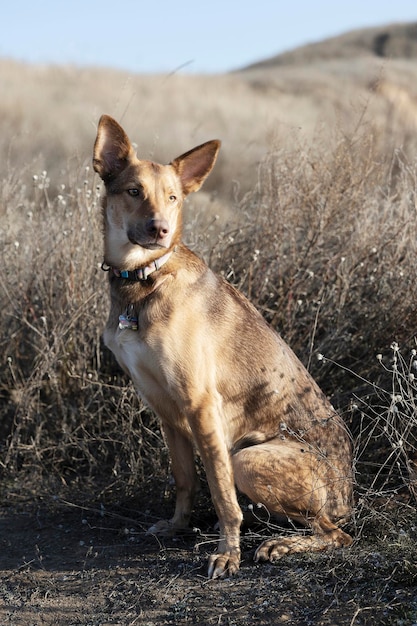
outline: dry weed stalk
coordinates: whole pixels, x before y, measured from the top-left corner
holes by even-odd
[[[361,432],[357,440],[356,462],[359,467],[362,462],[370,465],[369,450],[374,449],[373,470],[365,473],[371,478],[370,483],[363,485],[365,492],[376,494],[391,493],[397,494],[406,487],[417,499],[417,387],[416,383],[417,359],[417,352],[415,348],[411,349],[408,360],[404,357],[397,343],[393,342],[391,346],[391,357],[385,356],[379,353],[376,358],[380,364],[382,372],[382,380],[370,386],[368,395],[353,400],[351,407],[355,421],[361,425]]]

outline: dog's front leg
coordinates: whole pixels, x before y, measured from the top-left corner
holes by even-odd
[[[238,503],[234,483],[233,470],[229,451],[226,445],[221,423],[206,413],[203,419],[201,414],[194,424],[193,432],[202,458],[213,502],[219,520],[220,532],[220,538],[217,552],[209,557],[208,577],[213,578],[222,577],[236,573],[240,564],[240,528],[242,520],[242,513]]]
[[[173,534],[180,530],[188,527],[195,496],[199,489],[199,481],[195,466],[194,451],[192,443],[180,433],[164,423],[162,426],[166,442],[170,452],[172,472],[174,477],[176,488],[176,502],[174,516],[169,520],[160,520],[147,531],[152,534],[168,535]]]

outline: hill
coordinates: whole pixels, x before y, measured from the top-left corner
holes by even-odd
[[[320,60],[349,59],[366,56],[393,59],[417,59],[417,23],[406,23],[404,24],[394,24],[386,26],[356,30],[315,43],[308,44],[250,65],[249,68],[269,68],[278,66],[310,64]]]

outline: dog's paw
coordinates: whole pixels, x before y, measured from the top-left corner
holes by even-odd
[[[171,520],[159,520],[147,530],[146,535],[152,535],[169,537],[174,535],[178,532],[178,528],[173,524]]]
[[[146,531],[146,535],[150,535],[163,536],[168,537],[181,534],[181,535],[185,535],[195,532],[186,524],[182,525],[172,520],[159,520]]]
[[[257,549],[254,556],[254,562],[265,562],[267,561],[274,562],[282,558],[286,554],[291,550],[287,544],[286,546],[285,540],[275,539],[271,539],[263,542]]]
[[[239,570],[240,562],[240,551],[229,551],[231,552],[220,553],[211,555],[209,558],[208,577],[212,579],[229,577],[234,575]]]

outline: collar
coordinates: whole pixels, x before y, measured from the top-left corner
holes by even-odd
[[[122,270],[109,266],[104,261],[101,266],[102,271],[111,271],[116,277],[126,279],[132,281],[146,281],[150,274],[160,269],[168,260],[171,256],[174,250],[171,250],[145,267],[141,267],[131,271],[127,270]]]

